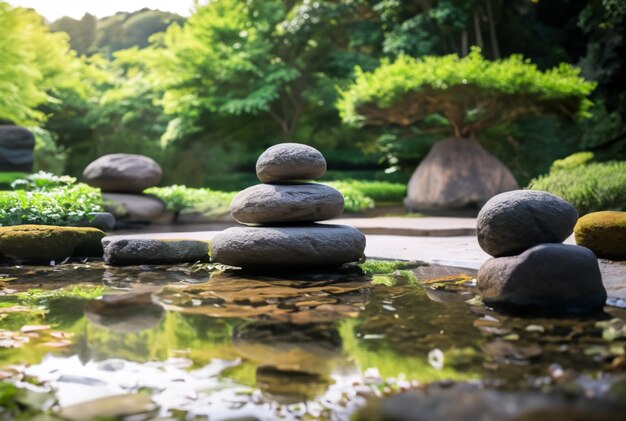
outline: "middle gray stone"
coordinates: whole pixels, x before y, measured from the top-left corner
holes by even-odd
[[[278,185],[261,184],[250,187],[237,194],[233,200],[230,207],[231,214],[238,222],[246,224],[259,224],[297,222],[311,222],[331,219],[340,215],[344,208],[344,199],[340,192],[333,188],[325,185],[309,183],[310,184]]]

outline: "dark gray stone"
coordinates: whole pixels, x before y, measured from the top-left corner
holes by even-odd
[[[515,179],[506,166],[487,151],[474,139],[449,138],[435,143],[425,158],[419,165],[409,180],[405,202],[406,207],[410,210],[451,210],[467,208],[478,208],[495,195],[507,191],[520,188]]]
[[[277,185],[262,184],[250,187],[238,193],[233,200],[230,206],[231,215],[239,222],[246,224],[259,224],[293,222],[312,222],[330,219],[340,215],[344,207],[344,199],[340,192],[330,186],[309,183],[311,184]]]
[[[209,247],[208,242],[193,240],[166,240],[144,239],[111,239],[104,238],[102,242],[104,253],[103,259],[106,264],[113,265],[169,264],[186,263],[190,263],[208,260],[208,253]]]
[[[547,313],[584,313],[602,310],[608,296],[603,285],[597,259],[593,252],[585,247],[561,244],[542,244],[531,248],[518,256],[492,258],[483,263],[477,275],[477,285],[484,303],[491,306],[516,311],[539,311]]]
[[[77,226],[92,227],[99,229],[103,231],[111,231],[114,229],[116,220],[115,216],[109,212],[92,212],[90,214],[91,220],[87,219],[82,221],[77,224]]]
[[[165,212],[165,203],[160,199],[154,196],[148,195],[142,195],[115,193],[103,193],[103,198],[105,210],[113,214],[116,218],[127,221],[134,222],[151,222],[159,219]]]
[[[529,248],[539,244],[548,243],[561,243],[571,234],[578,218],[578,214],[575,208],[562,198],[546,192],[529,190],[517,190],[497,195],[488,201],[480,211],[477,220],[477,235],[479,244],[484,251],[495,257],[518,254]]]
[[[316,149],[307,145],[296,143],[281,143],[268,148],[264,153],[260,155],[257,161],[256,168],[257,177],[264,183],[271,183],[288,181],[293,180],[318,179],[324,175],[326,171],[326,162],[322,154]]]
[[[85,183],[95,187],[101,188],[103,192],[141,193],[144,189],[155,186],[159,183],[162,175],[162,171],[159,165],[155,161],[148,157],[140,155],[120,153],[105,155],[97,159],[88,165],[83,172],[83,176]]]
[[[33,168],[35,139],[33,133],[23,127],[12,125],[2,125],[0,128],[0,171],[31,172]]]
[[[294,227],[235,227],[227,229],[215,236],[211,243],[211,254],[213,261],[237,267],[274,266],[336,266],[346,263],[360,260],[363,256],[365,245],[365,236],[359,231],[351,226],[316,224]]]

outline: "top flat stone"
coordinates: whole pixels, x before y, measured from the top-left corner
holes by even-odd
[[[281,143],[268,148],[265,152],[261,154],[256,163],[256,172],[258,179],[264,183],[275,183],[296,180],[318,179],[324,175],[326,171],[326,161],[322,154],[316,149],[307,145],[296,143]]]

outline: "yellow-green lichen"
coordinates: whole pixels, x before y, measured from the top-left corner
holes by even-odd
[[[622,260],[626,259],[626,212],[608,211],[601,211],[587,214],[579,219],[574,230],[576,244],[589,248],[599,257],[617,260]]]

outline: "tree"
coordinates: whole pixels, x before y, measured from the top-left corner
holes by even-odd
[[[40,105],[57,101],[57,95],[60,90],[67,89],[84,93],[84,87],[80,81],[80,76],[83,71],[83,64],[70,49],[66,33],[51,33],[43,22],[43,18],[31,10],[15,8],[0,0],[0,64],[0,119],[10,121],[22,125],[34,125],[44,120],[47,115],[39,109]]]
[[[469,55],[461,58],[456,55],[434,57],[429,56],[418,59],[402,56],[394,62],[384,60],[379,68],[370,73],[357,69],[355,83],[342,92],[339,107],[344,122],[360,124],[414,126],[424,133],[437,133],[440,137],[453,136],[453,140],[434,146],[429,155],[419,166],[409,183],[407,205],[412,208],[450,208],[481,204],[495,194],[515,186],[514,179],[502,164],[480,147],[476,140],[480,133],[496,126],[505,126],[525,115],[537,115],[554,114],[571,118],[586,116],[591,103],[587,98],[596,85],[581,78],[577,68],[564,64],[544,72],[518,54],[502,60],[490,61],[483,58],[478,48],[473,48]],[[466,155],[453,157],[461,151]],[[449,167],[442,170],[441,165]]]

